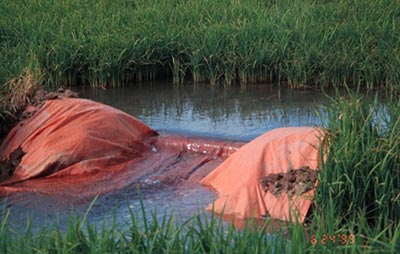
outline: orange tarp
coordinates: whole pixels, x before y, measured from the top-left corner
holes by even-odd
[[[313,191],[291,200],[284,193],[279,197],[264,191],[260,185],[260,179],[268,174],[285,172],[305,166],[317,170],[320,162],[318,147],[323,140],[320,129],[310,127],[284,128],[271,131],[247,144],[216,140],[168,135],[160,135],[134,117],[111,107],[85,99],[63,99],[47,101],[32,117],[13,128],[0,147],[0,160],[5,161],[9,160],[13,151],[22,148],[24,154],[11,176],[0,184],[0,196],[6,196],[16,193],[23,193],[22,197],[28,199],[38,194],[64,197],[67,203],[72,200],[91,200],[94,196],[116,190],[136,186],[158,188],[163,185],[201,183],[218,191],[219,198],[214,202],[214,211],[243,218],[253,216],[260,217],[268,214],[275,218],[288,220],[290,208],[298,212],[299,220],[303,220],[311,202]]]
[[[238,142],[230,142],[197,138],[188,138],[180,136],[163,135],[159,136],[156,132],[132,116],[111,107],[85,99],[59,99],[48,101],[28,120],[13,128],[0,147],[0,160],[6,160],[10,158],[10,154],[20,146],[25,153],[19,164],[10,178],[0,183],[0,196],[8,195],[19,192],[25,193],[24,197],[29,198],[29,193],[37,193],[59,195],[73,199],[90,199],[97,195],[131,186],[139,185],[145,187],[152,184],[154,188],[159,188],[164,184],[184,184],[188,182],[197,182],[223,161],[229,155],[237,150],[243,143]]]
[[[217,168],[204,178],[201,183],[216,190],[220,197],[207,209],[212,209],[217,213],[222,213],[227,216],[232,216],[237,218],[258,217],[269,215],[274,218],[284,220],[296,219],[302,223],[310,206],[314,192],[312,190],[299,196],[288,197],[287,192],[277,196],[268,191],[264,191],[259,179],[271,174],[288,172],[291,169],[297,169],[308,166],[312,169],[317,170],[320,163],[320,145],[324,143],[322,132],[320,129],[309,127],[292,127],[290,128],[282,128],[270,131],[245,145],[226,160]]]
[[[20,164],[11,177],[1,184],[5,185],[12,184],[33,178],[57,174],[76,174],[87,173],[112,167],[122,161],[133,160],[138,158],[149,149],[142,140],[157,135],[157,133],[136,119],[117,110],[88,100],[77,99],[50,100],[38,111],[33,118],[12,130],[0,148],[0,155],[8,155],[20,146],[25,153]],[[101,165],[100,159],[105,167],[96,167],[92,164]],[[62,168],[62,172],[57,172]]]

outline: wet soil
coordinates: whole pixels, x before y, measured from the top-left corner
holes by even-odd
[[[64,98],[77,98],[79,97],[77,93],[72,91],[68,89],[61,88],[54,92],[48,92],[42,89],[38,90],[30,100],[28,105],[24,111],[21,114],[18,119],[20,121],[26,120],[33,116],[44,104],[47,100],[59,99]]]
[[[5,160],[0,160],[0,182],[10,177],[13,173],[15,169],[19,164],[20,163],[22,158],[25,154],[21,147],[19,147],[13,151],[10,155],[10,158]]]
[[[28,119],[33,116],[36,111],[44,104],[46,100],[61,98],[77,98],[78,94],[68,89],[61,88],[54,92],[46,92],[43,88],[30,88],[25,92],[24,99],[19,98],[19,102],[13,102],[12,95],[9,94],[4,97],[7,97],[0,102],[0,121],[0,145],[4,138],[12,128],[22,121]],[[0,97],[5,95],[1,94],[2,91],[0,91]]]
[[[274,196],[279,196],[283,193],[287,193],[290,198],[294,195],[301,195],[309,191],[314,188],[317,177],[317,171],[312,169],[309,167],[303,167],[298,169],[290,169],[287,173],[271,174],[261,179],[261,184],[265,192],[270,191]]]

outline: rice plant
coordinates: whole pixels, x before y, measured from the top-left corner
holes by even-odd
[[[151,80],[163,77],[172,77],[175,83],[181,83],[188,79],[197,82],[208,82],[228,85],[234,83],[273,82],[286,83],[293,87],[307,86],[362,85],[370,89],[382,86],[398,90],[400,61],[400,35],[399,22],[400,5],[398,1],[323,1],[303,0],[287,1],[229,0],[217,1],[203,0],[199,1],[189,0],[144,0],[58,1],[54,3],[45,0],[23,1],[0,1],[0,54],[2,58],[0,65],[0,83],[15,77],[36,61],[46,80],[55,85],[121,85],[130,81]]]
[[[332,104],[328,109],[328,119],[325,125],[328,131],[327,148],[325,152],[326,160],[320,171],[320,177],[316,195],[315,222],[314,226],[318,226],[318,231],[323,231],[320,237],[324,234],[332,235],[339,234],[342,230],[345,234],[354,236],[359,243],[369,246],[365,249],[388,249],[392,253],[398,252],[400,248],[399,242],[400,216],[400,136],[399,132],[400,116],[398,100],[393,98],[384,104],[379,102],[377,96],[374,101],[368,100],[357,94],[331,99]]]
[[[33,231],[28,220],[25,228],[22,232],[13,230],[12,226],[8,225],[7,220],[9,212],[5,212],[0,222],[0,252],[5,253],[274,253],[278,252],[284,253],[291,248],[285,238],[273,237],[265,231],[269,221],[265,222],[264,227],[258,228],[247,226],[242,230],[237,229],[224,223],[222,219],[202,213],[196,215],[184,222],[179,224],[174,221],[174,215],[164,215],[161,220],[157,219],[156,211],[150,214],[146,213],[142,203],[142,214],[137,214],[131,211],[131,219],[123,226],[117,224],[115,219],[109,223],[105,221],[101,226],[90,222],[87,216],[89,209],[84,215],[72,214],[64,230],[56,220],[52,228],[40,228]]]

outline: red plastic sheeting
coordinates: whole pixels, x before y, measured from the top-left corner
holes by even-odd
[[[197,182],[217,166],[231,153],[238,149],[243,143],[174,136],[157,136],[156,132],[135,118],[111,107],[85,99],[62,99],[48,101],[33,117],[17,126],[8,135],[0,148],[0,159],[4,160],[10,157],[11,153],[19,147],[26,153],[10,178],[0,183],[0,195],[5,196],[16,192],[49,194],[81,199],[90,199],[97,195],[138,184],[144,186],[148,184],[183,184]]]
[[[260,217],[267,215],[277,219],[286,220],[297,220],[302,223],[311,204],[314,193],[315,191],[311,190],[301,195],[294,195],[290,199],[286,192],[277,196],[268,191],[264,191],[259,180],[270,174],[285,173],[292,169],[298,169],[304,167],[309,167],[315,170],[319,169],[320,159],[320,145],[324,145],[324,140],[322,131],[318,128],[306,127],[294,127],[290,128],[281,128],[268,132],[242,147],[202,180],[201,183],[216,190],[220,197],[208,209],[212,209],[217,213],[222,213],[226,216],[232,216],[237,218]]]
[[[290,219],[289,212],[294,210],[298,212],[299,218],[302,222],[311,202],[313,190],[301,196],[290,199],[284,193],[279,197],[264,191],[260,185],[260,179],[268,174],[285,172],[305,166],[315,169],[319,166],[319,145],[323,140],[320,129],[306,127],[278,129],[267,133],[247,144],[207,139],[163,135],[159,136],[156,132],[135,118],[111,107],[85,99],[60,99],[48,101],[29,119],[12,129],[0,147],[0,160],[7,160],[16,149],[21,148],[25,153],[12,175],[6,180],[0,183],[0,196],[5,196],[15,193],[23,193],[24,198],[34,197],[36,193],[65,197],[65,200],[90,200],[97,195],[136,185],[156,187],[165,184],[193,185],[200,182],[215,189],[220,197],[214,202],[214,211],[239,217],[263,216],[268,214],[275,218],[286,220]]]

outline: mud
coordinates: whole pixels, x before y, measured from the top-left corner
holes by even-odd
[[[279,196],[283,193],[287,193],[290,198],[294,195],[301,195],[309,191],[314,188],[317,177],[317,171],[312,169],[309,167],[303,167],[298,169],[290,169],[287,173],[271,174],[267,176],[262,178],[260,182],[263,187],[264,191],[269,191],[276,196]]]
[[[0,89],[0,97],[2,96],[6,98],[0,102],[0,110],[5,114],[0,114],[0,145],[4,138],[12,128],[18,124],[23,124],[23,122],[33,116],[41,107],[45,102],[45,101],[60,98],[79,98],[78,94],[68,89],[61,88],[54,92],[47,92],[42,88],[34,89],[28,89],[24,96],[25,96],[25,99],[19,99],[19,102],[12,102],[11,95],[2,95]]]
[[[42,89],[38,90],[34,95],[29,101],[29,104],[19,117],[19,121],[23,121],[28,119],[34,115],[44,104],[47,100],[50,100],[64,98],[79,98],[78,94],[68,89],[61,88],[54,92],[48,92]]]
[[[16,168],[20,163],[22,158],[25,154],[21,147],[19,147],[11,153],[9,159],[0,161],[0,182],[10,177],[13,173]]]

